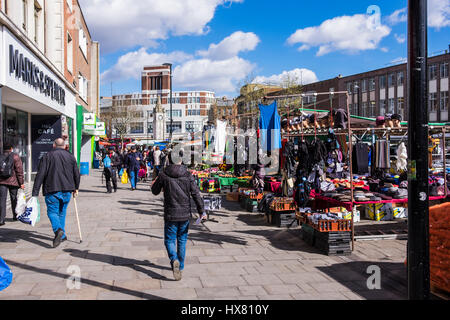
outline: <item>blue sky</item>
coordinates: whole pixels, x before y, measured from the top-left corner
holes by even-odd
[[[276,83],[283,80],[283,71],[303,83],[332,78],[340,74],[349,75],[387,66],[407,57],[406,24],[406,11],[407,1],[311,1],[289,0],[268,1],[258,0],[142,0],[137,3],[131,0],[81,0],[82,7],[94,39],[101,42],[101,96],[111,95],[111,82],[114,94],[140,92],[140,71],[144,65],[174,62],[174,90],[195,89],[213,90],[218,95],[236,96],[238,85],[250,80],[266,83]],[[429,53],[433,54],[447,49],[450,42],[450,0],[429,0]],[[379,9],[372,10],[368,13],[368,8],[376,4]]]

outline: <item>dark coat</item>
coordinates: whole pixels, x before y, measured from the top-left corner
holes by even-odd
[[[80,181],[80,172],[75,158],[69,151],[59,148],[55,148],[49,152],[43,157],[41,158],[38,169],[33,188],[32,196],[35,197],[39,196],[41,186],[43,186],[43,194],[46,195],[56,192],[73,192],[79,189]]]
[[[131,153],[128,153],[125,159],[125,167],[127,168],[128,172],[134,171],[138,171],[140,168],[141,161],[143,161],[142,156],[142,154],[138,152],[132,153],[134,152],[129,152]],[[136,160],[138,158],[141,160]]]
[[[163,189],[164,193],[164,215],[165,221],[181,222],[189,220],[191,215],[191,202],[190,198],[192,197],[196,205],[198,214],[202,215],[204,211],[204,203],[197,185],[194,178],[184,165],[170,165],[160,172],[158,177],[152,186],[152,193],[157,196]]]
[[[22,186],[24,183],[24,178],[23,165],[21,159],[18,154],[14,153],[13,154],[13,169],[12,174],[9,178],[5,179],[0,179],[0,185],[5,185],[9,186],[18,187]],[[5,153],[6,158],[9,154],[10,153]]]

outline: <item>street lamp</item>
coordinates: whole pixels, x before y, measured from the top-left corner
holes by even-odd
[[[162,64],[165,66],[169,66],[170,68],[170,142],[172,142],[173,130],[173,122],[172,105],[172,81],[173,77],[172,76],[172,64],[170,63],[166,63]]]

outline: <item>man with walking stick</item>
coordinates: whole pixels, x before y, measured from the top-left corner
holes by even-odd
[[[65,141],[61,138],[57,138],[53,145],[54,149],[41,158],[38,169],[33,188],[32,196],[38,198],[41,186],[43,187],[43,193],[47,207],[47,214],[52,225],[53,232],[55,233],[55,237],[53,241],[53,247],[55,248],[68,239],[65,233],[65,224],[67,208],[72,196],[77,197],[80,183],[80,174],[75,157],[65,149]]]

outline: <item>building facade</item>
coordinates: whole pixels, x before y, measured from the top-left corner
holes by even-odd
[[[208,120],[210,124],[214,125],[217,120],[227,121],[229,126],[233,127],[237,127],[238,123],[237,118],[238,111],[237,106],[234,99],[228,99],[226,96],[221,98],[217,98],[215,104],[211,108],[209,112],[209,116]]]
[[[331,106],[329,97],[318,97],[317,108],[325,110],[340,108],[346,108],[348,103],[351,114],[364,117],[374,117],[397,113],[405,120],[409,119],[407,109],[408,104],[407,89],[407,64],[406,63],[344,77],[340,76],[336,78],[309,84],[303,86],[303,93],[308,94],[316,92],[348,91],[348,101],[345,94],[334,95]],[[450,55],[448,51],[446,53],[428,58],[429,122],[449,122],[449,71]],[[307,105],[311,106],[313,102],[309,98],[305,97]]]
[[[63,136],[66,140],[66,148],[79,158],[76,151],[82,146],[77,137],[83,126],[77,125],[77,109],[80,104],[78,98],[80,94],[78,84],[65,73],[68,66],[64,35],[70,25],[66,20],[65,12],[67,3],[79,5],[77,0],[0,0],[0,79],[1,117],[0,144],[8,143],[13,145],[16,152],[21,156],[28,182],[30,182],[38,166],[40,158],[52,149],[53,140]],[[89,111],[95,103],[95,96],[91,101],[87,101],[86,107]],[[98,65],[90,56],[87,62],[89,66]],[[92,79],[91,86],[97,86],[97,79]],[[79,66],[74,59],[73,70]]]
[[[168,139],[170,134],[170,84],[171,78],[170,71],[170,67],[164,66],[150,66],[144,68],[142,74],[142,92],[133,94],[115,95],[112,98],[112,109],[126,107],[136,115],[133,120],[129,123],[129,129],[126,137],[134,139],[149,140],[154,139],[154,111],[159,97],[161,101],[161,105],[165,112],[165,135],[164,139]],[[202,131],[203,126],[207,124],[208,120],[209,111],[215,102],[215,93],[208,91],[172,91],[172,115],[173,123],[172,130],[174,138],[182,137],[195,132]]]

